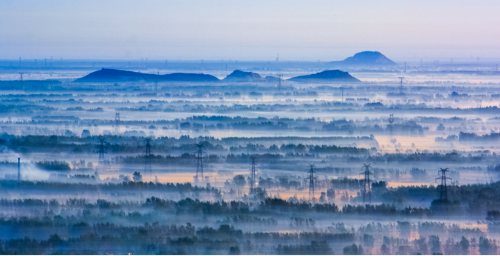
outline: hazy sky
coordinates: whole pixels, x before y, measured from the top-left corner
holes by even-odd
[[[0,0],[0,59],[33,58],[67,58],[128,59],[147,58],[151,59],[260,60],[274,60],[279,52],[281,60],[318,60],[325,61],[342,59],[362,50],[377,50],[394,59],[447,58],[500,58],[500,0],[464,1],[456,0],[380,1],[366,0],[332,1],[255,0],[247,1],[182,0],[174,1],[100,1]]]

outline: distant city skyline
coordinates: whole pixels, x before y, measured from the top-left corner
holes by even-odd
[[[495,29],[500,23],[500,16],[496,13],[500,8],[500,1],[432,1],[424,0],[416,2],[396,1],[370,1],[364,0],[343,2],[329,1],[241,1],[236,2],[220,1],[78,1],[45,1],[21,0],[21,1],[0,1],[0,59],[41,59],[45,58],[88,59],[136,59],[147,58],[153,60],[171,59],[176,60],[246,60],[274,61],[278,55],[282,61],[330,61],[341,60],[361,51],[379,51],[393,60],[445,59],[450,58],[464,59],[489,58],[500,58],[500,37]]]

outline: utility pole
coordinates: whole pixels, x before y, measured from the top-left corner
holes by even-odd
[[[121,113],[117,112],[115,114],[115,133],[118,137],[120,130],[119,131],[120,120],[120,114]]]
[[[440,200],[444,201],[448,201],[447,194],[447,182],[445,182],[449,179],[450,180],[452,179],[448,177],[446,177],[446,173],[449,172],[448,168],[440,168],[440,170],[438,172],[439,177],[434,180],[436,180],[440,179],[441,181],[440,190]]]
[[[199,178],[201,174],[201,182],[205,181],[204,180],[203,171],[203,161],[202,163],[203,157],[203,149],[204,145],[201,143],[199,143],[195,146],[198,148],[197,153],[197,169],[195,179],[196,179],[195,182],[197,182],[200,180]]]
[[[370,173],[369,169],[371,165],[369,163],[368,165],[364,164],[363,166],[365,169],[365,171],[359,174],[363,174],[364,175],[363,186],[363,192],[362,190],[363,196],[363,202],[367,201],[366,200],[366,196],[368,195],[368,199],[370,203],[371,201],[371,186]]]
[[[145,138],[146,143],[145,156],[145,166],[144,173],[147,174],[152,175],[152,168],[151,151],[151,143],[150,145],[151,138]]]
[[[315,200],[314,193],[315,189],[314,184],[314,169],[315,165],[313,164],[309,164],[309,200],[313,201]]]
[[[403,94],[402,89],[403,81],[404,77],[399,77],[400,79],[400,94],[402,95]]]
[[[390,114],[390,116],[388,120],[390,125],[389,127],[390,131],[390,136],[393,136],[393,126],[394,118],[393,114]]]
[[[256,179],[256,175],[255,160],[256,157],[255,156],[251,156],[251,161],[252,159],[251,166],[252,164],[251,170],[250,180],[251,179],[250,193],[252,193],[254,189]]]

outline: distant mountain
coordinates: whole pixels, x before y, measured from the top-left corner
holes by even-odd
[[[150,81],[148,82],[159,81],[188,82],[219,82],[220,80],[214,76],[205,74],[187,73],[176,73],[161,75],[149,74],[137,72],[103,68],[103,69],[93,72],[85,76],[75,80],[75,82],[117,82],[140,81]],[[290,81],[303,82],[332,82],[336,81],[349,82],[355,82],[360,81],[346,72],[343,72],[339,70],[327,70],[319,73],[291,78]],[[268,82],[277,83],[279,78],[270,76],[263,77],[257,73],[235,70],[222,81],[228,82]]]
[[[205,74],[185,73],[175,73],[162,75],[148,74],[137,72],[128,71],[112,69],[104,69],[93,72],[81,78],[75,80],[75,82],[108,82],[131,81],[142,81],[140,80],[149,81],[166,81],[189,82],[216,82],[220,80],[214,76]]]
[[[278,78],[273,76],[269,76],[263,77],[260,75],[256,73],[250,72],[246,72],[239,70],[235,70],[229,75],[225,78],[224,77],[223,81],[228,82],[278,82]]]
[[[246,72],[239,70],[235,70],[225,78],[224,81],[235,82],[258,82],[265,81],[263,77],[256,73],[250,72]]]
[[[345,60],[341,61],[335,61],[331,63],[333,63],[337,64],[352,65],[393,65],[397,64],[385,56],[381,53],[376,51],[364,51],[362,52],[356,53],[354,56],[346,58]]]
[[[340,82],[359,82],[361,81],[352,76],[347,72],[345,72],[338,70],[326,70],[321,72],[309,75],[294,77],[287,80],[291,81],[307,83],[317,83]]]

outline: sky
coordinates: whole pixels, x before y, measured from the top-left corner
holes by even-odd
[[[441,59],[480,59],[500,58],[500,14],[500,0],[467,1],[457,0],[421,0],[417,1],[357,0],[342,1],[326,0],[275,0],[271,1],[253,0],[224,1],[212,0],[110,1],[84,0],[61,1],[47,0],[1,0],[0,5],[0,59],[40,59],[44,58],[85,59],[136,59],[147,58],[153,60],[254,60],[273,61],[279,53],[280,60],[330,61],[343,59],[357,52],[366,50],[379,51],[394,60]]]

